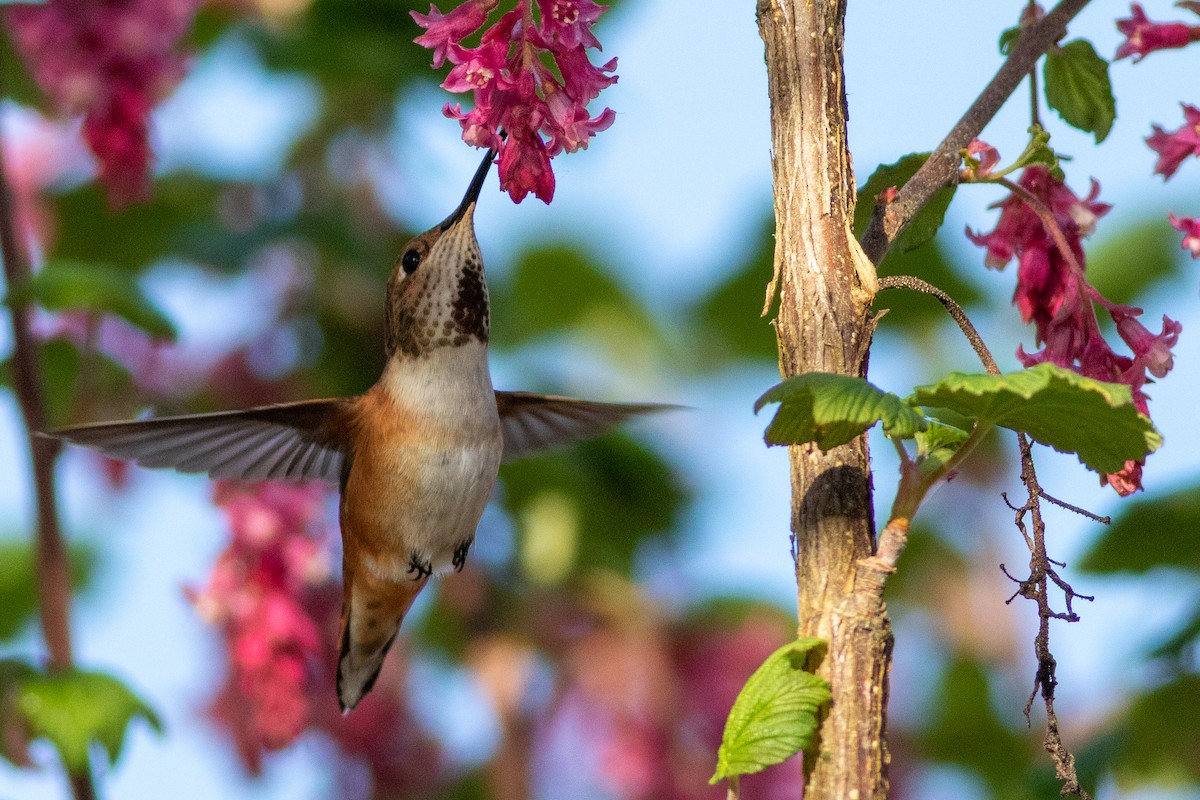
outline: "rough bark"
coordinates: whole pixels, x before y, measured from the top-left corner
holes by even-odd
[[[775,268],[781,303],[776,324],[782,376],[817,371],[863,376],[872,328],[868,307],[877,285],[874,270],[850,232],[856,188],[845,136],[846,106],[842,65],[844,0],[758,0],[758,22],[765,45],[771,107],[776,234]],[[806,798],[813,800],[885,798],[887,754],[884,732],[892,637],[879,593],[864,585],[859,562],[871,558],[875,544],[867,445],[864,437],[825,453],[809,445],[791,448],[792,524],[795,540],[800,635],[824,638],[829,647],[816,666],[818,674],[830,681],[833,699],[815,752],[806,753]]]

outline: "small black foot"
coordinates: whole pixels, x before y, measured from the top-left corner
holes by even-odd
[[[452,557],[452,563],[456,571],[461,572],[465,564],[468,552],[472,544],[472,540],[467,540],[459,545],[455,550]]]
[[[407,574],[413,575],[413,580],[418,581],[431,575],[432,573],[432,566],[429,560],[421,560],[415,551],[410,554],[410,561]]]

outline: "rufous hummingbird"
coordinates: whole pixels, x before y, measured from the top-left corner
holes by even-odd
[[[52,435],[149,467],[168,467],[231,480],[322,480],[339,484],[344,590],[336,693],[344,713],[350,711],[371,688],[404,616],[432,574],[462,568],[502,461],[599,433],[630,415],[666,408],[659,404],[613,404],[493,389],[487,360],[490,308],[481,255],[473,227],[473,212],[495,152],[487,153],[459,206],[447,219],[406,244],[390,276],[386,304],[386,364],[379,380],[361,396],[296,402],[233,411],[81,425],[57,431]]]

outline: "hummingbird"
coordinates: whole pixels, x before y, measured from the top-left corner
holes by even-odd
[[[462,569],[503,461],[524,457],[544,449],[597,435],[630,416],[673,407],[661,404],[618,404],[493,389],[488,363],[490,307],[481,254],[472,223],[476,204],[496,152],[487,152],[460,204],[445,220],[407,243],[394,266],[387,287],[385,313],[385,368],[376,383],[359,396],[285,403],[232,411],[87,424],[54,431],[53,436],[146,466],[207,473],[212,478],[243,480],[320,480],[340,486],[339,518],[343,549],[343,598],[336,689],[341,710],[347,714],[373,686],[406,612],[432,575]]]

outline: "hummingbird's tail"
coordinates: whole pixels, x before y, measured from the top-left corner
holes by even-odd
[[[417,595],[427,582],[427,576],[418,580],[404,579],[398,582],[380,580],[366,570],[358,570],[356,575],[345,574],[342,625],[336,683],[339,702],[344,714],[352,710],[375,683],[387,653],[396,636],[403,618]]]

